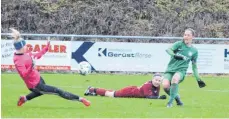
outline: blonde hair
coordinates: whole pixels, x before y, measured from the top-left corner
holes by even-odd
[[[26,41],[21,38],[20,36],[20,32],[17,30],[13,28],[10,28],[11,32],[12,31],[11,35],[14,39],[13,42],[14,48],[15,48],[17,52],[25,52],[23,51],[19,51],[26,45]]]
[[[14,42],[16,42],[20,41],[20,36],[21,36],[19,31],[13,28],[10,28],[11,32],[12,31],[11,35],[14,39]]]

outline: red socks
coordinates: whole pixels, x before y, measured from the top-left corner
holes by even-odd
[[[96,92],[96,94],[101,96],[105,96],[105,92],[108,91],[106,89],[98,88],[97,88],[95,92]]]

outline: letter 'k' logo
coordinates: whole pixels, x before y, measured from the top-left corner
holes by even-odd
[[[107,48],[98,48],[98,55],[99,57],[106,56],[107,56]]]
[[[224,56],[226,59],[229,54],[229,52],[226,48],[224,52]]]

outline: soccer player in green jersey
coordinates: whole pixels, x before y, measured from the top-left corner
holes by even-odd
[[[178,84],[182,82],[184,80],[190,61],[192,62],[192,67],[193,73],[197,81],[200,88],[201,88],[206,86],[204,82],[200,79],[197,68],[197,64],[196,64],[198,56],[198,50],[192,45],[192,41],[194,37],[194,30],[190,28],[187,28],[184,33],[183,39],[182,41],[178,41],[173,44],[172,47],[168,48],[166,51],[171,57],[170,61],[164,74],[163,85],[164,90],[170,97],[168,104],[167,102],[167,107],[172,107],[172,104],[175,98],[176,101],[178,106],[183,106],[183,103],[182,103],[178,94]]]

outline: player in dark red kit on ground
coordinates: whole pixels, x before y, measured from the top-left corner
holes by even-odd
[[[148,81],[141,86],[140,87],[134,86],[128,86],[123,88],[119,90],[113,91],[115,90],[109,90],[101,88],[98,88],[88,87],[88,89],[86,90],[84,95],[87,96],[95,96],[99,95],[102,96],[113,97],[118,98],[116,97],[125,98],[140,98],[157,99],[166,99],[166,97],[165,95],[159,96],[160,89],[160,85],[162,81],[162,79],[161,75],[157,73],[157,74],[154,75],[152,80]]]
[[[69,100],[82,102],[85,106],[90,106],[90,102],[84,98],[78,96],[71,93],[67,92],[55,87],[45,84],[45,83],[39,72],[34,68],[34,61],[35,59],[39,59],[48,51],[50,44],[50,43],[48,40],[47,46],[38,53],[32,54],[31,52],[27,52],[26,41],[20,38],[20,32],[14,29],[10,29],[12,30],[12,36],[14,39],[14,46],[16,50],[13,60],[16,68],[19,74],[23,80],[27,87],[31,92],[31,93],[25,96],[21,96],[18,101],[18,104],[16,105],[20,106],[26,102],[27,101],[40,96],[44,94],[54,94],[59,96],[65,99]]]

